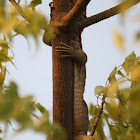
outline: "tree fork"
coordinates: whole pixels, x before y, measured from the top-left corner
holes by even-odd
[[[60,25],[62,23],[61,20],[64,15],[68,13],[69,6],[68,1],[69,0],[54,0],[53,3],[52,17],[51,22],[53,26],[54,33],[56,34],[55,38],[53,39],[51,43],[52,47],[53,65],[53,121],[56,123],[60,124],[66,133],[67,135],[67,140],[73,140],[73,132],[74,128],[73,127],[74,109],[73,105],[74,101],[74,71],[73,62],[71,58],[62,58],[59,53],[56,53],[55,48],[61,43],[59,42],[63,42],[67,44],[71,44],[70,43],[71,38],[67,30],[64,30],[65,27]]]

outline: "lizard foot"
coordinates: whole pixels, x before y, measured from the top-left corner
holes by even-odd
[[[56,52],[63,52],[67,54],[62,54],[61,57],[73,57],[73,56],[75,52],[74,48],[73,47],[61,42],[59,46],[56,47]]]
[[[96,139],[92,136],[82,135],[78,135],[74,137],[74,140],[94,140]]]

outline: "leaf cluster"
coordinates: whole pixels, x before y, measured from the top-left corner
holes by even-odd
[[[65,137],[65,135],[61,127],[55,124],[52,124],[49,120],[49,114],[47,110],[39,103],[37,103],[34,101],[32,96],[27,96],[22,98],[19,96],[18,89],[17,85],[13,82],[11,82],[11,84],[4,90],[0,92],[0,122],[4,122],[6,126],[7,124],[12,125],[13,120],[14,122],[16,121],[18,125],[18,130],[13,129],[17,132],[20,132],[24,130],[29,129],[45,134],[48,140],[53,140],[57,138],[59,140],[60,140]],[[42,115],[39,116],[35,114],[35,110],[36,111],[39,110]],[[6,130],[1,130],[1,133],[6,133]]]
[[[0,40],[0,89],[1,91],[4,85],[4,82],[7,70],[6,67],[6,63],[9,62],[11,62],[14,66],[14,62],[13,64],[12,60],[14,56],[14,53],[12,57],[8,55],[9,50],[11,50],[12,52],[10,44],[8,43],[5,36],[4,35],[4,39]]]
[[[27,39],[31,36],[32,37],[33,37],[36,44],[38,45],[38,39],[42,32],[42,29],[46,30],[47,35],[48,33],[48,38],[51,38],[52,34],[52,31],[51,33],[48,25],[47,27],[48,22],[45,16],[39,12],[38,12],[31,8],[34,8],[43,2],[40,0],[34,0],[30,2],[32,3],[23,6],[23,10],[21,7],[17,7],[17,9],[11,5],[6,4],[6,0],[2,0],[0,3],[0,36],[6,35],[5,36],[12,41],[16,35],[21,35]],[[20,4],[20,0],[16,3],[19,4]]]
[[[14,38],[15,36],[20,35],[24,36],[27,40],[31,35],[35,40],[37,44],[38,42],[38,38],[41,33],[41,29],[45,29],[48,37],[51,38],[52,33],[50,28],[47,24],[47,20],[46,20],[45,16],[40,13],[35,11],[35,7],[43,2],[40,0],[33,0],[29,5],[25,5],[22,12],[17,12],[17,9],[13,8],[13,6],[9,6],[6,4],[6,0],[0,0],[0,122],[4,123],[5,125],[6,130],[0,129],[0,133],[7,133],[7,129],[9,125],[13,127],[13,121],[18,123],[18,130],[12,129],[18,132],[20,132],[24,130],[29,129],[45,134],[48,140],[53,140],[55,139],[60,140],[65,138],[65,134],[60,126],[56,124],[52,124],[49,120],[49,114],[47,110],[39,103],[37,103],[34,101],[32,96],[28,96],[21,98],[19,95],[18,89],[17,85],[13,82],[12,81],[8,87],[4,83],[7,70],[6,67],[7,62],[11,62],[14,66],[14,64],[12,61],[13,57],[14,57],[14,53],[12,52],[13,56],[9,56],[9,51],[12,51],[11,42]],[[39,117],[36,112],[38,110],[41,114]],[[18,0],[18,5],[20,2],[20,0]]]
[[[104,124],[107,124],[109,132],[110,132],[110,138],[113,140],[127,140],[140,139],[140,119],[139,121],[140,110],[139,108],[140,104],[140,58],[136,56],[134,52],[133,52],[128,56],[126,57],[124,63],[118,67],[115,67],[109,76],[105,87],[101,86],[97,86],[95,89],[95,94],[98,98],[101,96],[105,96],[105,100],[106,99],[103,113],[96,130],[95,137],[99,140],[103,140],[108,139],[105,135],[106,129],[105,131]],[[92,117],[91,121],[90,119],[90,124],[89,131],[91,131],[91,128],[99,110],[99,106],[96,106],[92,104],[91,103],[89,112]]]

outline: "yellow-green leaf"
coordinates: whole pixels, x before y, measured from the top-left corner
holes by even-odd
[[[131,72],[131,80],[134,81],[140,81],[140,65],[136,65],[138,66],[135,66]]]
[[[118,32],[119,31],[115,29],[111,32],[113,33],[113,38],[114,42],[117,47],[118,48],[122,50],[123,48],[124,50],[124,45],[125,47],[124,42],[124,38],[122,34]]]
[[[46,120],[48,118],[49,114],[47,110],[39,103],[38,103],[35,105],[41,113],[47,117]]]
[[[132,53],[125,58],[125,61],[122,65],[122,66],[126,72],[127,74],[128,76],[129,74],[134,67],[138,64],[139,60],[139,57],[138,59],[133,51]]]
[[[95,89],[95,95],[100,95],[102,92],[104,95],[105,91],[105,87],[101,86],[96,86]]]

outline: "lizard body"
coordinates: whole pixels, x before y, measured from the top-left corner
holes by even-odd
[[[81,36],[81,32],[80,35],[75,38],[73,42],[73,45],[74,49],[78,56],[75,56],[74,59],[75,59],[74,64],[74,132],[75,140],[94,140],[94,137],[91,136],[87,136],[87,134],[89,123],[88,112],[88,108],[85,101],[84,102],[83,96],[85,87],[86,73],[86,68],[85,64],[87,60],[87,56],[83,50],[82,49]],[[86,8],[84,8],[82,13],[79,19],[80,20],[86,18]],[[76,4],[77,0],[69,0],[69,3],[70,9]]]

